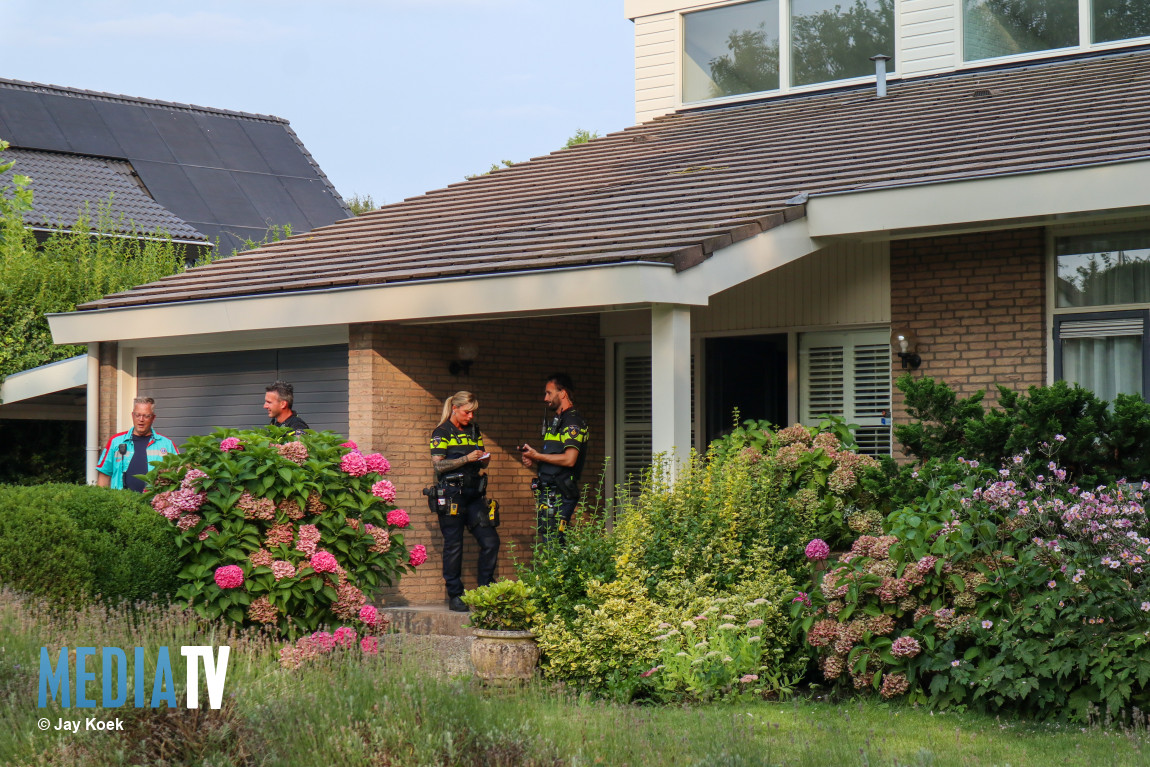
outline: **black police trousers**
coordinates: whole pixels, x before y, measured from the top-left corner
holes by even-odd
[[[538,530],[544,544],[556,543],[561,547],[565,542],[565,532],[578,503],[578,498],[565,498],[556,485],[543,481],[538,481],[535,493],[537,512]]]
[[[457,515],[445,513],[438,516],[440,528],[444,538],[443,557],[443,573],[448,596],[453,597],[462,595],[465,589],[461,578],[464,530],[469,529],[479,545],[477,584],[483,586],[494,582],[500,539],[496,528],[487,526],[488,504],[483,496],[463,502],[461,493],[454,493],[447,497],[448,508],[453,503],[458,504]]]

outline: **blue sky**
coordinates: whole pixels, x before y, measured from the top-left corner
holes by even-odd
[[[458,181],[503,159],[520,161],[558,149],[578,127],[605,133],[633,124],[633,25],[623,15],[622,0],[331,0],[323,2],[295,0],[180,0],[5,0],[0,77],[275,115],[286,118],[342,194],[371,194],[377,203],[392,202]]]

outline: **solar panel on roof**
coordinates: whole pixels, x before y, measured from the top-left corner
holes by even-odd
[[[229,171],[210,168],[186,167],[184,171],[201,198],[205,201],[215,220],[225,225],[251,223],[260,220],[258,214]]]
[[[125,156],[124,149],[116,140],[94,108],[91,101],[46,94],[42,94],[42,101],[71,146],[72,151],[78,154],[117,158]]]
[[[172,110],[148,109],[146,113],[178,164],[221,168],[223,164],[204,134],[186,112]]]
[[[265,174],[235,172],[232,176],[244,191],[262,220],[281,226],[290,223],[293,230],[297,232],[310,229],[308,218],[298,206],[279,178]]]
[[[150,160],[158,162],[174,162],[175,158],[146,114],[149,109],[141,106],[109,102],[94,101],[93,107],[110,130],[114,132],[125,151],[124,156],[134,160]]]
[[[189,222],[198,221],[202,222],[215,220],[208,205],[200,196],[187,177],[182,166],[138,160],[133,162],[133,166],[152,196],[162,205],[173,211],[180,211],[180,217]],[[195,227],[206,234],[203,229],[193,223]]]
[[[319,180],[280,177],[279,181],[304,213],[309,223],[308,229],[347,217],[333,197],[328,194]]]
[[[12,91],[5,94],[4,98],[0,100],[0,117],[8,126],[10,132],[6,139],[16,146],[57,151],[70,151],[70,145],[54,119],[44,105],[40,94],[23,91]]]
[[[286,126],[277,124],[249,121],[242,123],[244,131],[249,135],[273,173],[280,175],[289,175],[310,178],[315,178],[316,170],[300,151],[299,146],[288,132]]]
[[[192,116],[202,132],[211,142],[213,148],[220,158],[222,167],[233,170],[241,170],[269,174],[271,169],[249,137],[244,131],[240,122],[235,119],[221,116],[197,114]]]

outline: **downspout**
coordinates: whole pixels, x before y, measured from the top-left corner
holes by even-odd
[[[100,343],[94,342],[87,345],[86,427],[85,448],[86,483],[93,486],[96,482],[96,467],[99,450],[99,374],[100,368],[99,353]]]

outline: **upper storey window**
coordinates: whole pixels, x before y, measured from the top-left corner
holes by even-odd
[[[683,79],[683,101],[690,102],[779,89],[779,0],[759,0],[685,15],[685,67]]]
[[[843,0],[758,0],[684,14],[683,101],[687,103],[738,95],[787,89],[873,74],[874,66],[869,57],[878,54],[894,55],[894,0],[855,0],[847,5]],[[888,63],[888,70],[893,70],[893,60]]]
[[[875,66],[870,57],[877,54],[894,55],[894,13],[893,0],[855,0],[850,5],[837,0],[791,0],[791,16],[790,20],[792,59],[791,83],[796,86],[813,84],[874,74]],[[886,66],[890,72],[894,65],[893,58]]]
[[[1074,47],[1085,44],[1104,43],[1150,36],[1150,3],[1145,0],[963,0],[963,48],[965,61],[972,61]],[[1090,28],[1085,36],[1080,26],[1080,17],[1089,19]]]

